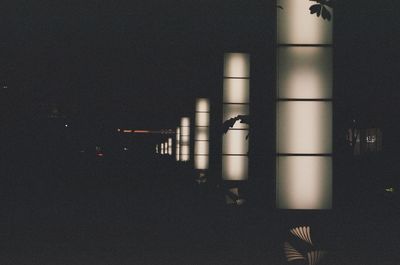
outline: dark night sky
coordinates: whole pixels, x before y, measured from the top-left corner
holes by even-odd
[[[133,124],[138,127],[173,127],[180,115],[192,107],[192,98],[204,92],[219,88],[222,52],[229,50],[262,50],[273,37],[270,14],[274,7],[268,0],[237,1],[229,0],[211,1],[207,0],[123,1],[27,1],[5,1],[2,18],[2,70],[1,77],[15,92],[9,103],[23,98],[22,104],[33,109],[37,106],[55,103],[67,110],[85,116]],[[349,87],[345,91],[364,106],[371,104],[380,107],[383,101],[399,99],[397,92],[399,61],[398,45],[400,22],[395,1],[357,1],[339,2],[335,14],[336,66],[343,69],[337,85]],[[353,108],[345,105],[344,111]],[[387,108],[396,108],[394,103]]]

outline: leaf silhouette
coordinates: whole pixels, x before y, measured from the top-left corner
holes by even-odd
[[[250,116],[248,115],[236,115],[238,116],[229,119],[223,122],[222,129],[224,134],[226,134],[229,129],[229,128],[233,128],[235,124],[239,119],[240,121],[240,123],[249,124],[250,122]],[[248,138],[248,137],[249,136],[245,137]]]
[[[313,4],[309,9],[311,14],[316,14],[318,18],[319,17],[321,16],[325,21],[325,19],[329,21],[330,21],[332,16],[331,17],[331,13],[327,7],[332,8],[333,8],[333,4],[331,0],[309,0],[315,2],[318,4]]]

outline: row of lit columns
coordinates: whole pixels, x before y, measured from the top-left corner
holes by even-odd
[[[277,0],[277,4],[284,9],[278,9],[277,20],[276,77],[276,207],[282,209],[330,209],[332,205],[332,96],[333,87],[332,64],[332,23],[309,14],[310,2],[299,0]],[[226,53],[224,56],[222,98],[222,123],[235,117],[238,121],[222,135],[221,158],[221,179],[226,189],[226,203],[238,203],[243,201],[241,197],[241,188],[249,178],[249,124],[240,122],[240,115],[247,117],[250,113],[250,53]],[[193,155],[195,168],[199,174],[200,181],[209,168],[210,102],[208,98],[196,98],[194,125],[194,146],[192,155],[190,145],[190,117],[182,117],[176,131],[176,161],[188,162]],[[172,144],[164,143],[164,150],[172,150]]]

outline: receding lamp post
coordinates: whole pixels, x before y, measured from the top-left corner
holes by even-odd
[[[249,125],[244,123],[237,122],[233,127],[228,129],[227,133],[222,136],[222,178],[228,185],[228,191],[226,197],[227,203],[237,204],[243,202],[241,198],[241,189],[239,186],[248,179],[248,153],[249,145],[247,137],[249,132]],[[250,55],[246,53],[226,53],[224,56],[223,96],[223,122],[241,115],[249,115],[250,75]]]
[[[180,131],[180,161],[186,162],[190,160],[190,118],[188,117],[183,117],[181,118]]]
[[[210,113],[210,104],[209,99],[205,98],[196,98],[195,119],[195,124],[194,147],[194,167],[199,173],[197,181],[201,183],[206,181],[206,172],[209,167],[209,135]]]
[[[176,157],[176,161],[180,161],[180,127],[177,127],[176,130],[176,151],[175,153]]]
[[[172,142],[172,138],[168,138],[168,155],[170,155],[171,157],[172,153],[173,143]]]
[[[164,143],[159,144],[161,145],[161,150],[160,154],[164,155]]]
[[[330,209],[332,205],[332,92],[333,88],[332,63],[332,22],[310,14],[310,2],[302,0],[278,0],[277,4],[283,8],[277,10],[277,80],[276,121],[276,199],[277,208],[284,209]]]

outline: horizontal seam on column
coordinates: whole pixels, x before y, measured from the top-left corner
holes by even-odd
[[[225,76],[222,78],[227,79],[239,79],[250,80],[250,77],[231,77]]]
[[[331,47],[334,45],[330,44],[277,44],[278,47]]]
[[[330,102],[334,100],[332,98],[328,98],[314,99],[310,99],[296,98],[290,99],[292,98],[277,98],[277,101],[321,101]]]
[[[310,153],[312,154],[304,153],[276,153],[276,156],[333,156],[333,153]]]

